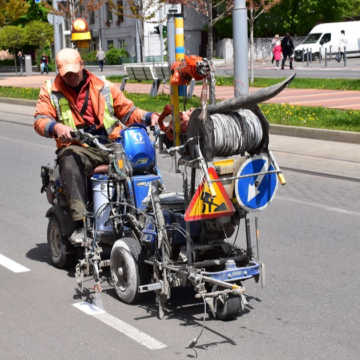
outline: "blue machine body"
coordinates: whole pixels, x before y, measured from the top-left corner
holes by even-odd
[[[185,245],[186,243],[185,230],[186,232],[186,224],[184,218],[184,214],[167,210],[163,210],[163,214],[165,223],[165,227],[167,232],[168,237],[173,248]],[[142,230],[143,234],[142,241],[143,241],[151,245],[151,249],[154,249],[155,240],[157,233],[155,225],[153,221],[147,219],[145,223],[144,229]],[[190,222],[191,232],[193,236],[200,233],[201,229],[201,225],[199,221]],[[179,229],[171,228],[171,224],[175,224],[180,225],[183,231],[177,231]]]
[[[120,133],[120,139],[115,140],[118,142],[121,142],[124,150],[130,162],[132,167],[135,172],[145,170],[154,166],[156,161],[155,150],[150,140],[146,130],[145,126],[141,124],[131,124],[127,129],[123,129]]]
[[[135,207],[141,211],[145,210],[145,208],[142,202],[144,199],[148,194],[150,185],[151,185],[152,181],[156,180],[158,179],[162,181],[161,176],[159,175],[136,175],[132,177],[132,187],[135,200]]]

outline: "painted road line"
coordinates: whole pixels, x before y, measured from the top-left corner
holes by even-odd
[[[14,261],[0,254],[0,265],[1,265],[15,273],[18,273],[30,271],[31,270]]]
[[[73,304],[73,306],[87,314],[92,316],[118,331],[151,350],[159,350],[168,346],[146,334],[137,329],[130,325],[111,315],[107,313],[103,310],[96,306],[87,302],[82,302]]]

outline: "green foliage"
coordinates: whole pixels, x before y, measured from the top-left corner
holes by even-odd
[[[343,5],[343,14],[342,14],[345,20],[359,20],[360,16],[360,0],[355,0],[347,1],[349,0],[344,0],[342,1]]]
[[[16,52],[16,50],[21,48],[24,43],[25,39],[25,30],[21,28],[14,26],[7,26],[1,29],[0,30],[0,48],[4,50],[8,49],[10,53]]]
[[[91,52],[87,51],[83,51],[86,49],[77,49],[80,51],[81,57],[83,61],[90,62],[97,61],[96,56],[97,51],[93,51]]]
[[[28,7],[27,12],[21,16],[15,21],[14,20],[13,25],[23,27],[30,22],[35,20],[39,20],[43,22],[47,22],[47,16],[48,10],[44,7],[42,3],[37,3],[36,4],[34,0],[26,0]],[[47,3],[51,4],[51,0],[47,0]]]
[[[119,64],[119,58],[124,57],[129,57],[129,53],[126,51],[124,47],[120,49],[115,48],[112,44],[111,46],[110,44],[109,49],[106,53],[106,63],[110,65],[114,65]],[[126,43],[125,46],[127,46]]]
[[[25,41],[30,45],[37,47],[42,47],[50,45],[51,41],[53,41],[54,35],[54,30],[53,26],[46,22],[46,23],[37,20],[31,22],[27,24],[25,28],[26,34]]]
[[[12,24],[20,17],[24,15],[27,11],[29,6],[28,1],[30,0],[0,0],[0,27],[5,25]]]
[[[276,34],[284,35],[287,31],[292,35],[302,36],[307,35],[310,30],[317,24],[325,22],[336,22],[342,20],[343,8],[343,4],[345,0],[334,0],[330,1],[326,0],[304,0],[300,1],[296,0],[282,0],[280,5],[274,7],[267,13],[262,15],[256,20],[254,30],[254,36],[272,36]]]
[[[317,107],[309,107],[286,104],[259,104],[261,109],[268,121],[272,124],[286,125],[291,126],[306,127],[335,130],[360,132],[360,123],[359,121],[360,111],[329,109],[321,106]]]
[[[14,66],[14,60],[12,59],[6,59],[4,60],[0,60],[0,67],[3,66]]]
[[[233,38],[233,31],[232,20],[232,16],[227,16],[219,20],[215,23],[214,27],[219,38],[223,39],[224,38]]]

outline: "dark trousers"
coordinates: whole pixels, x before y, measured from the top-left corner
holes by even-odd
[[[83,213],[88,210],[86,206],[87,200],[87,172],[102,164],[108,164],[108,153],[94,148],[88,148],[72,145],[71,146],[64,148],[59,151],[57,161],[59,165],[60,175],[63,188],[65,191],[68,204],[73,221],[83,220]]]
[[[292,62],[290,61],[291,59],[291,53],[283,53],[282,68],[284,68],[284,65],[288,56],[289,59],[290,65],[290,68],[292,68]]]
[[[98,63],[101,70],[102,71],[103,71],[104,61],[105,60],[99,60]]]

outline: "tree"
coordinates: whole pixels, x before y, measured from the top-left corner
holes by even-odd
[[[354,10],[350,4],[354,4],[354,0],[334,0],[330,1],[326,0],[282,0],[281,5],[269,10],[269,12],[256,21],[254,32],[255,36],[272,36],[277,33],[283,36],[287,31],[293,36],[302,36],[307,35],[314,26],[320,23],[342,21],[348,8]]]
[[[29,44],[38,48],[43,48],[46,44],[50,44],[54,37],[54,31],[53,26],[46,22],[46,23],[39,21],[32,21],[26,25],[25,30],[25,42]]]
[[[1,49],[6,50],[8,49],[10,53],[14,53],[14,61],[15,71],[17,74],[16,57],[16,50],[21,48],[24,43],[25,37],[25,30],[16,26],[7,26],[1,29],[0,30],[0,45]]]
[[[26,0],[0,0],[0,27],[11,24],[16,20],[27,12],[29,6]]]
[[[12,25],[19,26],[23,27],[30,22],[35,20],[39,20],[45,22],[47,22],[47,15],[49,11],[43,4],[44,3],[50,4],[53,1],[49,0],[45,0],[41,3],[37,3],[36,4],[34,0],[26,0],[28,6],[27,7],[27,11],[16,20],[12,23]]]
[[[256,19],[262,14],[268,12],[272,8],[279,4],[282,0],[248,0],[248,8],[247,6],[249,17],[248,15],[248,20],[250,24],[250,83],[254,83],[254,68],[253,64],[254,60],[254,24]]]

